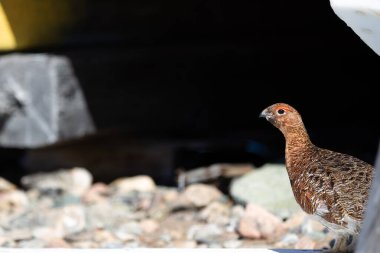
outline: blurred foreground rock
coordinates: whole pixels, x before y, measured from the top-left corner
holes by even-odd
[[[8,147],[28,148],[51,144],[59,140],[63,140],[85,135],[94,131],[94,126],[79,84],[73,72],[70,62],[67,58],[63,57],[41,54],[28,54],[30,55],[12,54],[14,55],[2,56],[0,60],[0,145]]]
[[[241,203],[254,203],[261,206],[282,218],[288,218],[297,212],[301,211],[301,209],[295,200],[292,192],[286,169],[284,165],[268,164],[241,177],[234,180],[231,186],[230,193],[234,200]]]
[[[42,194],[52,192],[59,192],[68,193],[79,196],[83,195],[91,186],[92,182],[92,176],[88,170],[81,168],[73,168],[73,169],[47,173],[41,173],[25,176],[21,180],[22,185],[26,188],[38,190]]]
[[[99,182],[92,184],[91,175],[84,168],[75,168],[52,173],[30,175],[23,178],[26,192],[0,178],[0,247],[19,247],[26,248],[46,247],[69,248],[113,248],[136,247],[181,247],[194,248],[199,247],[234,248],[242,247],[293,248],[321,248],[328,245],[331,238],[322,227],[302,212],[296,213],[285,221],[257,204],[249,204],[245,207],[234,203],[228,196],[224,195],[214,186],[202,184],[189,185],[180,193],[176,188],[157,186],[149,176],[141,176],[117,179],[109,185]]]
[[[254,204],[248,204],[244,214],[240,221],[238,229],[241,235],[247,238],[256,239],[267,239],[273,237],[273,238],[277,237],[285,232],[285,228],[280,219],[267,211],[261,207]]]

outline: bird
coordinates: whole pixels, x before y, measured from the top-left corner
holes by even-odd
[[[336,235],[335,242],[331,248],[323,252],[352,252],[354,251],[364,216],[371,184],[374,176],[374,167],[371,165],[353,156],[318,147],[312,143],[310,139],[300,114],[290,105],[283,103],[276,103],[263,110],[260,115],[281,131],[285,138],[285,163],[294,197],[303,210],[307,213],[314,216],[326,227]]]

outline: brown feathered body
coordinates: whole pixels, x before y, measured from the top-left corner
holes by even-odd
[[[329,229],[339,234],[341,239],[336,242],[332,252],[339,252],[352,251],[355,245],[356,235],[359,233],[362,222],[374,171],[373,166],[349,155],[344,154],[320,148],[314,145],[310,140],[299,113],[292,107],[286,104],[281,103],[270,106],[261,113],[265,118],[282,131],[286,140],[286,147],[285,151],[286,165],[290,181],[295,198],[304,211],[315,216]]]

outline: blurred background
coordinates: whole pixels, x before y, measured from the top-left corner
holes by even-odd
[[[307,5],[301,0],[282,2],[258,2],[213,0],[151,1],[94,0],[90,1],[54,0],[35,1],[0,0],[0,42],[2,67],[0,71],[0,101],[1,176],[17,184],[22,175],[38,171],[48,171],[75,166],[87,167],[93,174],[96,181],[108,182],[118,177],[145,174],[152,176],[159,184],[174,185],[178,171],[218,163],[248,163],[258,166],[268,162],[284,162],[284,140],[279,131],[258,116],[262,109],[276,102],[285,102],[294,106],[301,113],[312,140],[319,146],[351,154],[373,164],[379,137],[377,80],[380,60],[345,23],[335,16],[328,1],[316,1]]]
[[[284,165],[284,139],[281,133],[258,115],[262,110],[273,103],[284,102],[294,106],[301,114],[313,142],[319,146],[353,155],[373,165],[380,134],[378,115],[380,58],[342,21],[335,15],[328,0],[309,2],[302,1],[148,0],[0,0],[0,247],[49,248],[210,247],[238,248],[243,247],[315,249],[328,248],[334,237],[325,227],[305,214],[295,201]]]

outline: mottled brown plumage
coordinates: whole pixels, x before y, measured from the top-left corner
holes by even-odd
[[[305,212],[315,216],[328,228],[339,235],[331,252],[349,252],[354,249],[356,238],[360,230],[371,184],[373,176],[374,167],[352,156],[320,148],[312,144],[310,140],[299,113],[292,107],[286,104],[279,103],[268,107],[260,114],[264,117],[282,132],[286,140],[286,165],[293,192],[296,200]]]

